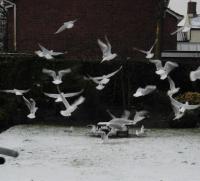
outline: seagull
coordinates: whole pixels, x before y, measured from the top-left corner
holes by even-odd
[[[135,125],[139,122],[146,118],[147,117],[148,117],[149,112],[145,110],[141,110],[143,111],[136,111],[134,118],[132,122],[133,125]]]
[[[60,113],[61,115],[67,117],[71,116],[71,113],[75,111],[77,109],[78,105],[82,104],[85,100],[86,99],[82,96],[79,97],[74,103],[70,105],[69,103],[64,96],[64,94],[62,93],[60,93],[61,98],[64,105],[66,109],[67,110],[61,110]]]
[[[35,51],[35,55],[36,53],[39,57],[43,57],[47,59],[48,60],[50,60],[54,58],[53,56],[56,56],[64,54],[60,52],[54,52],[53,50],[49,50],[42,46],[43,45],[38,44],[41,50]]]
[[[193,81],[197,81],[195,80],[200,79],[200,66],[196,69],[198,70],[192,71],[190,73],[190,80]]]
[[[147,51],[139,49],[134,47],[133,50],[136,50],[142,53],[146,54],[146,58],[149,59],[150,59],[154,57],[154,53],[152,53],[152,51],[156,44],[158,40],[157,38],[151,48]]]
[[[117,54],[115,53],[111,53],[111,45],[106,35],[105,37],[106,43],[103,42],[99,39],[97,39],[98,44],[103,54],[102,60],[101,63],[105,61],[109,61],[112,60],[117,57]]]
[[[156,90],[157,87],[154,85],[148,85],[144,88],[139,87],[135,93],[133,95],[134,97],[138,97],[147,95],[151,93]]]
[[[173,35],[174,35],[178,33],[179,32],[187,33],[188,32],[191,30],[192,26],[190,22],[189,16],[187,14],[185,17],[185,21],[184,26],[180,27],[175,31],[170,34]]]
[[[167,61],[164,66],[163,68],[161,60],[150,60],[151,63],[155,64],[156,68],[156,72],[155,73],[159,75],[160,75],[160,79],[162,80],[166,79],[169,73],[175,68],[179,66],[178,64],[170,61]]]
[[[24,90],[15,89],[11,90],[0,90],[0,92],[11,93],[12,93],[18,96],[20,95],[20,96],[24,94],[25,93],[29,92],[30,90],[31,89]]]
[[[55,100],[55,102],[62,102],[62,100],[60,94],[55,94],[45,93],[44,91],[44,95],[48,96],[48,97],[56,99]],[[78,92],[68,93],[63,93],[63,94],[65,98],[72,97],[76,96],[80,94],[85,90],[83,88],[82,90]]]
[[[25,102],[25,103],[28,108],[30,112],[31,113],[27,115],[28,118],[33,119],[35,118],[35,114],[38,109],[38,107],[36,107],[36,101],[35,103],[34,99],[30,98],[29,100],[27,99],[23,96],[23,98]]]
[[[62,23],[64,24],[53,34],[57,34],[65,30],[66,29],[70,29],[74,27],[74,23],[79,19],[77,19],[70,21]]]
[[[84,79],[88,80],[88,79],[93,81],[93,82],[97,84],[96,89],[98,90],[102,90],[105,86],[110,80],[110,78],[120,71],[122,69],[122,65],[120,68],[113,72],[109,74],[97,77],[93,77],[89,76]]]
[[[146,134],[143,124],[138,132],[138,130],[136,130],[136,133],[135,133],[137,137],[145,137],[146,135]]]
[[[175,87],[175,83],[174,82],[171,78],[170,76],[166,77],[168,78],[168,83],[169,81],[170,88],[167,93],[167,94],[171,96],[177,93],[180,89],[179,87],[177,88]]]
[[[171,96],[169,96],[170,98],[171,103],[173,111],[174,111],[175,116],[173,120],[179,119],[184,116],[184,115],[187,110],[191,110],[196,109],[200,107],[200,105],[189,105],[188,101],[187,103],[186,101],[185,104],[182,103],[178,101]]]
[[[56,74],[56,72],[52,70],[48,69],[45,69],[45,68],[41,71],[46,74],[47,74],[53,78],[53,79],[52,83],[56,85],[63,83],[62,82],[62,77],[66,74],[71,73],[71,69],[70,68],[58,71],[58,74]]]

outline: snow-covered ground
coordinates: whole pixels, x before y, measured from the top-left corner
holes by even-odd
[[[88,130],[85,128],[75,128],[73,133],[65,132],[69,128],[64,127],[42,126],[38,126],[24,125],[11,128],[0,135],[0,146],[15,149],[21,154],[16,158],[6,157],[6,163],[0,166],[0,180],[3,181],[98,181],[102,180],[107,181],[200,181],[200,130],[152,130],[148,133],[148,137],[142,138],[132,138],[112,139],[106,144],[102,144],[100,138],[89,137],[85,134]]]

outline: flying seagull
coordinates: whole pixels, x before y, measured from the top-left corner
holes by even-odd
[[[70,29],[74,27],[74,23],[78,20],[76,19],[71,21],[65,22],[64,22],[62,26],[54,33],[56,34],[61,33],[63,31],[67,29]]]
[[[111,53],[111,45],[106,35],[105,37],[106,43],[103,42],[99,39],[97,39],[98,44],[103,54],[101,63],[105,61],[109,61],[112,60],[117,57],[117,54],[115,53]]]
[[[93,81],[93,82],[97,84],[96,89],[98,90],[102,90],[105,86],[110,80],[110,78],[120,71],[122,69],[122,65],[120,68],[113,72],[109,74],[97,77],[92,77],[88,75],[89,76],[84,78],[87,80],[88,80],[88,79]]]
[[[142,53],[146,54],[146,58],[149,59],[150,59],[154,57],[154,53],[152,53],[152,51],[154,48],[158,40],[156,39],[154,43],[151,48],[147,51],[139,49],[134,47],[133,50],[136,50]]]
[[[170,34],[173,35],[174,35],[178,33],[179,32],[187,33],[188,32],[191,30],[192,26],[190,22],[189,16],[187,14],[185,17],[185,21],[184,26],[180,27],[175,31]]]
[[[55,58],[52,56],[56,56],[64,54],[60,52],[54,52],[53,50],[49,50],[47,49],[43,46],[39,44],[38,44],[41,50],[35,51],[35,54],[39,56],[39,57],[43,57],[48,60],[51,60]]]
[[[23,95],[25,93],[29,92],[30,90],[31,89],[24,90],[15,89],[11,90],[0,90],[0,92],[11,93],[12,93],[18,96],[19,94],[20,96]]]
[[[56,99],[55,100],[55,102],[62,102],[62,100],[60,94],[55,94],[45,93],[44,91],[44,95],[48,96],[48,97]],[[80,94],[85,90],[83,88],[82,90],[78,92],[68,93],[63,93],[63,94],[65,98],[72,97],[76,96]]]
[[[187,103],[186,101],[184,104],[178,101],[171,96],[169,96],[170,98],[171,103],[173,111],[174,111],[175,116],[173,120],[178,119],[179,119],[184,116],[184,115],[187,110],[191,110],[196,109],[200,107],[200,105],[189,105],[188,101]]]
[[[159,75],[160,75],[160,79],[162,80],[166,79],[169,73],[175,68],[179,66],[178,64],[170,61],[167,61],[164,66],[163,68],[161,60],[150,60],[150,62],[154,64],[156,67],[156,71],[155,73]]]
[[[145,110],[140,110],[142,111],[136,111],[136,112],[133,119],[132,124],[135,125],[139,122],[146,118],[147,116],[148,118],[149,112]]]
[[[62,77],[66,74],[71,73],[71,69],[70,68],[58,71],[58,74],[56,74],[56,72],[52,70],[48,69],[45,69],[45,68],[41,71],[44,73],[52,77],[53,79],[52,83],[57,85],[62,83]]]
[[[75,111],[77,109],[78,105],[82,104],[85,100],[86,99],[82,96],[79,97],[74,103],[70,105],[69,103],[64,96],[64,94],[62,93],[60,93],[61,98],[64,105],[66,109],[65,110],[61,110],[60,113],[61,115],[67,117],[71,116],[71,113]]]
[[[175,83],[174,82],[171,78],[170,76],[166,77],[168,78],[168,83],[169,81],[170,88],[167,93],[170,97],[171,96],[177,93],[180,89],[179,87],[177,88],[175,87]]]
[[[35,103],[34,99],[30,98],[29,100],[27,99],[23,96],[23,98],[25,102],[25,103],[28,108],[30,112],[31,113],[27,115],[28,118],[33,119],[35,118],[35,114],[38,109],[38,107],[36,107],[36,101]]]
[[[193,81],[197,81],[195,80],[200,79],[200,66],[196,69],[198,70],[192,71],[190,73],[190,80]]]
[[[139,87],[135,93],[133,95],[134,97],[138,97],[147,95],[151,93],[156,90],[157,87],[154,85],[148,85],[144,88]]]

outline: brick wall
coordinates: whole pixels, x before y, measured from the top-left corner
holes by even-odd
[[[81,57],[83,56],[93,58],[100,58],[101,54],[100,50],[96,42],[97,38],[103,38],[106,33],[113,47],[113,51],[116,51],[120,54],[125,56],[142,55],[132,51],[132,47],[134,46],[142,48],[148,48],[154,42],[156,29],[156,22],[158,14],[158,9],[157,0],[96,0],[58,0],[54,1],[46,0],[16,0],[17,8],[17,50],[25,52],[29,51],[32,52],[38,49],[38,42],[50,49],[54,49],[56,51],[68,51],[68,57]],[[61,33],[55,36],[54,33],[61,25],[65,21],[76,19],[77,17],[79,19],[74,28]],[[12,47],[12,17],[10,14],[9,35],[9,43],[11,49]]]

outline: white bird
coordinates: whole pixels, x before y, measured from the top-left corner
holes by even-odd
[[[122,69],[122,65],[120,68],[113,72],[109,74],[97,77],[94,77],[88,76],[86,79],[92,80],[94,83],[98,84],[96,87],[97,90],[102,90],[105,86],[110,80],[110,78],[120,71]]]
[[[105,37],[106,43],[103,42],[99,39],[97,39],[98,44],[103,54],[102,58],[103,58],[101,62],[101,63],[105,61],[109,61],[112,60],[117,57],[117,54],[115,53],[111,53],[111,45],[106,35]]]
[[[149,112],[145,110],[141,110],[143,111],[136,111],[134,118],[132,122],[133,125],[135,125],[139,122],[146,118],[147,117],[148,117]]]
[[[169,73],[175,68],[179,66],[178,64],[170,61],[167,61],[164,66],[163,68],[161,60],[150,60],[150,62],[154,64],[156,67],[156,71],[155,73],[159,75],[160,75],[160,79],[162,80],[166,79]]]
[[[145,137],[146,135],[146,134],[143,124],[138,132],[138,130],[136,130],[136,133],[135,133],[137,137]]]
[[[151,48],[147,51],[139,49],[134,47],[133,49],[145,54],[146,54],[146,58],[149,59],[153,58],[154,57],[154,53],[152,53],[152,51],[156,44],[158,40],[156,39],[154,43]]]
[[[190,19],[188,15],[186,15],[184,21],[185,21],[184,26],[179,27],[176,31],[172,32],[171,35],[175,35],[176,33],[181,32],[185,33],[190,31],[192,27],[191,22],[190,24]]]
[[[47,49],[43,46],[39,44],[38,44],[41,50],[35,51],[35,55],[36,53],[39,57],[43,57],[47,59],[48,60],[50,60],[54,58],[53,56],[56,56],[64,54],[60,52],[54,52],[53,50],[49,50]]]
[[[171,78],[170,76],[166,77],[168,78],[168,83],[169,81],[170,88],[167,93],[170,97],[171,96],[177,93],[180,89],[179,87],[177,88],[175,87],[175,83],[174,82]]]
[[[35,103],[34,99],[30,98],[29,100],[27,99],[23,96],[23,98],[25,102],[25,103],[28,108],[30,112],[31,113],[27,115],[28,118],[33,119],[35,118],[35,114],[38,109],[38,107],[36,107],[36,101]]]
[[[148,85],[144,88],[139,87],[135,93],[133,95],[134,97],[138,97],[147,95],[151,93],[156,90],[157,87],[154,85]]]
[[[75,23],[78,19],[75,19],[75,20],[64,22],[62,26],[53,34],[56,34],[61,33],[63,31],[67,29],[69,29],[73,28]]]
[[[23,95],[25,93],[29,92],[30,90],[31,89],[24,90],[15,89],[11,90],[0,90],[0,92],[11,93],[12,93],[18,96],[19,94],[20,96]]]
[[[200,66],[196,69],[198,70],[192,71],[190,73],[190,80],[193,81],[197,81],[195,80],[200,79]]]
[[[66,74],[71,73],[71,69],[69,68],[67,69],[66,69],[58,71],[58,74],[56,74],[56,72],[52,70],[48,69],[43,69],[42,72],[52,77],[53,79],[52,83],[57,85],[62,83],[62,77]]]
[[[173,111],[174,111],[175,116],[173,120],[178,119],[179,119],[184,116],[184,115],[187,110],[191,110],[196,109],[200,107],[200,105],[189,105],[188,101],[187,103],[186,101],[185,104],[182,103],[178,101],[171,96],[169,96],[170,98],[171,103]]]
[[[64,94],[62,93],[60,93],[62,101],[66,109],[65,110],[61,110],[60,113],[61,115],[66,117],[71,116],[71,113],[75,111],[77,109],[78,105],[82,104],[85,100],[86,99],[82,96],[79,97],[74,103],[70,105],[69,103],[64,96]]]
[[[48,96],[48,97],[56,99],[55,100],[55,102],[62,102],[62,100],[60,94],[55,94],[45,93],[44,91],[44,95]],[[83,88],[82,90],[78,92],[68,93],[63,93],[63,94],[65,98],[72,97],[76,96],[82,93],[83,92]]]

